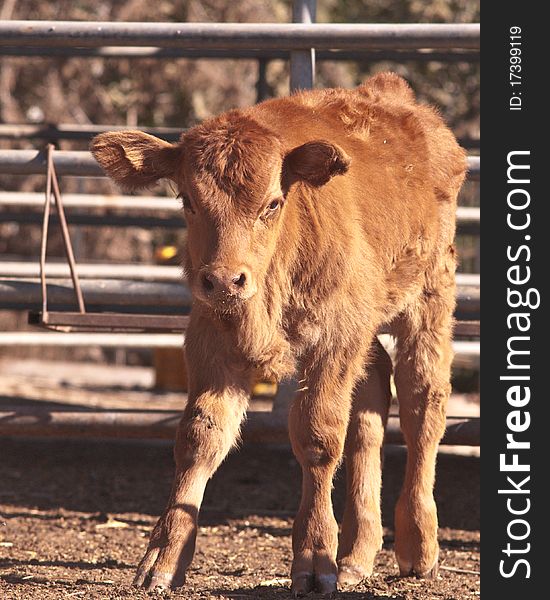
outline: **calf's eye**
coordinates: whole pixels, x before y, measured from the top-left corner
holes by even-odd
[[[265,221],[274,216],[279,208],[280,208],[282,204],[282,199],[278,198],[271,201],[265,208],[261,215],[261,219]]]

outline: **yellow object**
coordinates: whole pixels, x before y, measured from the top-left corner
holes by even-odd
[[[154,351],[155,388],[158,390],[171,391],[181,391],[186,392],[188,387],[187,374],[185,362],[183,353],[183,349],[167,348],[156,348]],[[277,385],[275,381],[263,380],[258,373],[255,378],[252,393],[253,396],[275,396],[277,389]]]
[[[155,257],[157,261],[167,261],[173,258],[177,255],[177,246],[162,246],[157,249],[155,253]]]
[[[273,382],[257,381],[254,386],[252,393],[255,396],[275,396],[277,388],[277,384]]]
[[[159,390],[170,391],[187,391],[187,376],[186,367],[184,359],[183,349],[167,348],[155,348],[153,355],[154,359],[155,381],[155,388]]]

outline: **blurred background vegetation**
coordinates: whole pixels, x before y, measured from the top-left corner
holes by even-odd
[[[253,104],[256,98],[257,60],[126,59],[52,58],[2,58],[0,65],[0,123],[20,123],[30,121],[186,127],[200,120],[228,109]],[[46,3],[35,0],[4,0],[0,18],[25,19],[92,20],[162,22],[196,21],[213,22],[289,22],[291,18],[291,0],[162,0],[152,3],[141,0],[56,0]],[[422,100],[436,104],[457,134],[477,137],[479,122],[479,65],[408,61],[403,64],[387,62],[367,63],[318,62],[317,83],[319,87],[342,86],[351,88],[373,73],[388,69],[396,71],[409,80]],[[479,0],[318,0],[317,22],[368,23],[462,23],[479,21]],[[282,61],[272,61],[268,69],[268,83],[272,96],[288,93],[288,66]]]

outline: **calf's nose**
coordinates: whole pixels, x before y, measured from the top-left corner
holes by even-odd
[[[239,296],[244,294],[247,290],[251,277],[250,273],[247,268],[242,267],[236,271],[227,269],[205,270],[201,276],[201,281],[203,289],[207,296],[212,296],[221,294],[231,296]]]

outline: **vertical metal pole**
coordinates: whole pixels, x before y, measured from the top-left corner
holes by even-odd
[[[257,97],[256,102],[258,103],[268,98],[269,94],[269,88],[267,82],[267,69],[268,59],[264,58],[260,58],[258,61],[258,78],[256,86],[257,90]]]
[[[54,146],[48,145],[47,171],[45,203],[44,208],[42,231],[40,257],[40,274],[42,301],[42,319],[45,319],[47,314],[47,297],[46,274],[45,270],[46,266],[46,261],[48,234],[48,229],[51,206],[52,184],[52,175],[50,169],[50,164],[51,148]]]
[[[312,48],[304,51],[292,51],[290,55],[290,93],[302,89],[312,89],[314,85],[315,73],[315,50]],[[294,378],[278,384],[277,394],[274,399],[272,411],[277,418],[287,417],[291,403],[299,387],[299,383]],[[293,10],[292,19],[293,23],[314,23],[316,19],[316,0],[293,0]]]
[[[314,87],[315,69],[315,50],[313,48],[303,51],[292,51],[290,59],[290,89],[291,93],[300,89],[310,89]],[[292,19],[293,23],[314,23],[316,19],[316,0],[293,0],[293,12]]]

